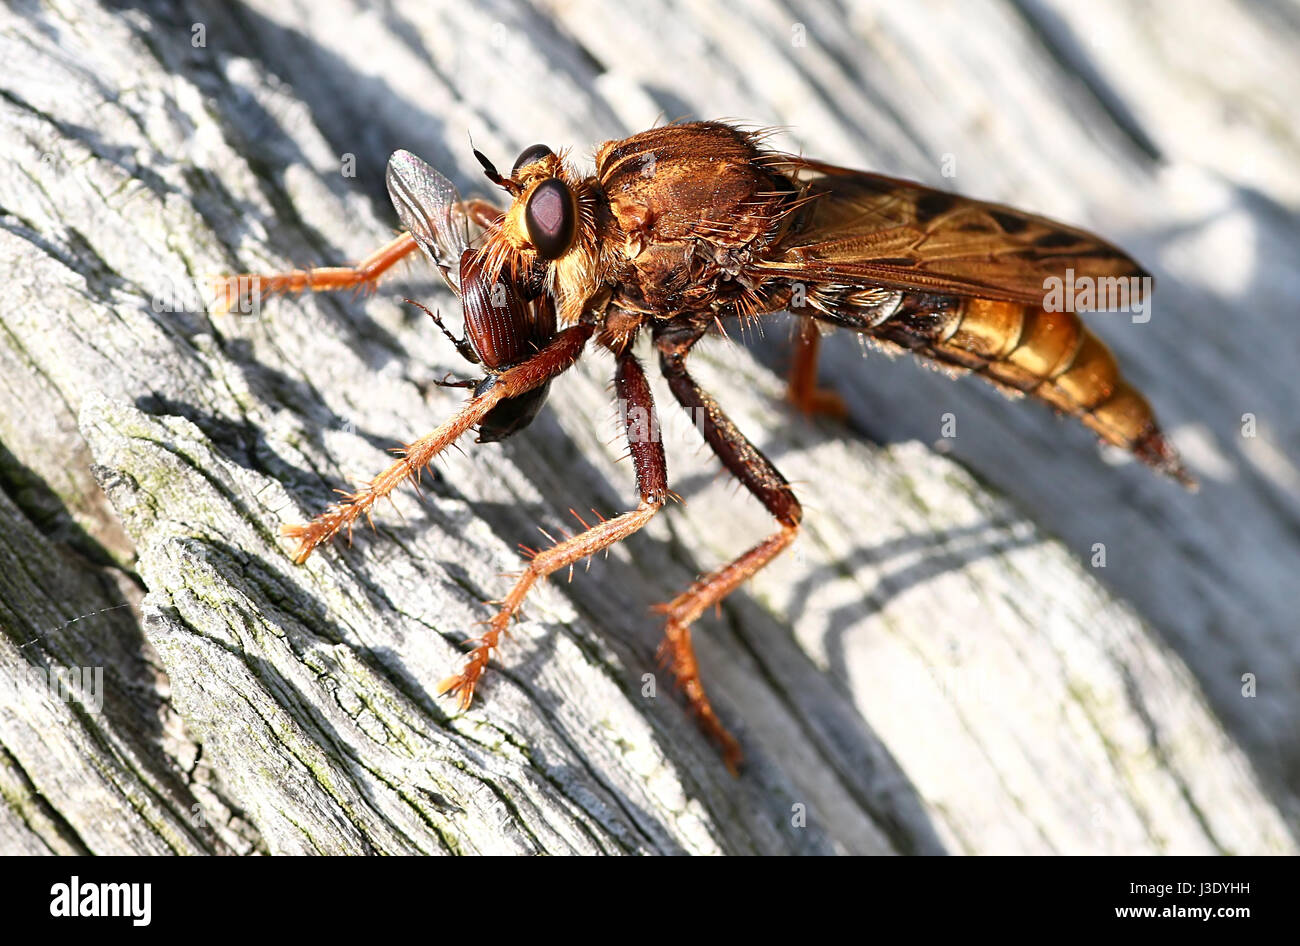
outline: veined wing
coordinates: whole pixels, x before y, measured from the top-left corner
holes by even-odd
[[[387,166],[386,179],[389,195],[401,222],[452,287],[460,291],[460,264],[462,253],[469,245],[468,224],[457,189],[450,181],[421,159],[407,151],[398,150],[391,156]]]
[[[803,185],[811,198],[771,256],[755,266],[763,272],[789,272],[793,278],[826,279],[874,284],[900,289],[1037,304],[1043,302],[1048,277],[1065,278],[1067,269],[1077,278],[1140,277],[1148,274],[1120,249],[1085,231],[1002,205],[972,200],[907,181],[837,167],[782,154],[768,164]]]

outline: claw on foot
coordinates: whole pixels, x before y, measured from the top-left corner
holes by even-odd
[[[441,697],[445,695],[457,696],[458,707],[461,712],[466,711],[472,703],[473,695],[477,682],[478,672],[470,674],[468,667],[467,670],[459,674],[445,678],[437,685],[437,695]]]
[[[689,628],[670,616],[665,632],[665,636],[657,651],[658,660],[673,673],[678,687],[685,696],[689,707],[703,731],[719,748],[728,771],[738,777],[743,756],[739,743],[725,727],[712,707],[700,680]],[[670,607],[660,606],[656,610],[669,612]]]
[[[457,696],[459,709],[463,712],[470,707],[478,681],[488,664],[491,652],[498,645],[501,635],[507,631],[509,612],[501,612],[491,622],[491,627],[482,637],[470,639],[479,642],[470,653],[461,673],[444,679],[437,685],[437,696],[452,695]]]

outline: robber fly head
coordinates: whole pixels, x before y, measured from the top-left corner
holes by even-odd
[[[593,261],[598,254],[594,222],[595,194],[592,183],[584,179],[547,146],[538,143],[525,149],[517,158],[508,177],[500,174],[490,160],[479,151],[474,152],[488,179],[505,190],[513,201],[496,225],[486,231],[481,252],[487,274],[508,273],[510,279],[522,285],[543,285],[555,295],[562,323],[573,321],[578,314],[572,307],[588,295],[596,276]]]
[[[480,152],[475,152],[490,180],[507,190],[515,201],[503,224],[504,238],[518,251],[531,251],[540,261],[549,262],[564,256],[574,245],[578,231],[579,209],[573,186],[565,180],[563,163],[546,145],[537,144],[525,149],[516,161],[509,178],[503,178]]]

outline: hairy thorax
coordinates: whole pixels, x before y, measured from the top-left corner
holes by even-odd
[[[683,312],[744,308],[747,297],[755,300],[758,287],[744,277],[747,264],[772,244],[796,192],[789,180],[765,167],[753,136],[725,125],[708,123],[691,126],[684,137],[682,127],[657,128],[618,142],[607,142],[596,153],[595,189],[604,201],[607,245],[615,246],[608,280],[616,287],[616,303],[656,319],[671,318]]]

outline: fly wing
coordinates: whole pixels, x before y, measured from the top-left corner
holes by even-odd
[[[842,168],[781,154],[767,163],[802,186],[808,203],[771,256],[756,267],[770,274],[788,274],[793,278],[836,280],[924,292],[1041,304],[1049,277],[1065,279],[1067,270],[1094,279],[1147,275],[1139,265],[1118,248],[1085,231],[1001,205],[968,199],[911,182]]]
[[[459,290],[460,261],[462,253],[469,245],[468,222],[463,210],[459,193],[452,183],[423,160],[404,150],[393,152],[388,163],[386,177],[388,192],[401,222],[450,284]]]

